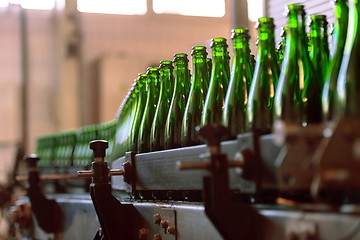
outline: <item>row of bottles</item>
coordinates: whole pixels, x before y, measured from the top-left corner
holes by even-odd
[[[258,37],[257,44],[258,50],[256,61],[252,60],[249,44],[250,38],[248,29],[242,28],[233,29],[231,37],[233,44],[233,56],[231,68],[227,40],[220,37],[212,39],[211,46],[212,59],[207,57],[208,53],[206,46],[194,46],[191,53],[192,61],[192,74],[188,67],[188,55],[184,53],[175,54],[173,61],[167,60],[161,61],[159,67],[148,68],[146,73],[139,74],[123,103],[119,114],[114,156],[121,157],[128,151],[145,152],[176,148],[201,144],[194,128],[214,123],[223,125],[229,128],[231,138],[235,138],[238,134],[249,131],[255,131],[263,134],[271,132],[275,119],[305,127],[310,124],[317,124],[331,121],[342,113],[355,115],[359,113],[359,85],[356,80],[356,66],[359,60],[358,38],[357,33],[359,4],[357,0],[335,0],[335,13],[336,21],[333,34],[334,52],[330,56],[328,40],[328,23],[325,15],[311,15],[310,32],[306,34],[305,10],[302,4],[288,4],[288,25],[283,27],[282,40],[276,49],[274,32],[275,28],[273,17],[261,17],[257,23]]]
[[[40,158],[39,167],[68,167],[72,166],[81,167],[88,167],[92,161],[92,152],[88,145],[90,141],[98,139],[106,139],[109,143],[109,148],[107,149],[106,160],[110,162],[113,160],[111,156],[117,124],[117,120],[110,121],[95,125],[84,126],[76,130],[71,130],[49,135],[44,135],[38,138],[35,152]]]

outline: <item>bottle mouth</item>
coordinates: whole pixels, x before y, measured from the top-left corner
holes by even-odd
[[[153,72],[158,72],[159,70],[159,68],[157,67],[148,67],[147,69],[147,73],[145,74],[155,73]]]
[[[183,60],[187,62],[188,62],[188,55],[185,53],[177,53],[174,55],[174,59],[173,62],[180,61],[178,60]]]
[[[227,41],[226,38],[220,37],[215,37],[217,38],[213,38],[211,42],[211,47],[215,46],[216,45],[222,45],[220,44],[224,45],[227,45]]]
[[[300,4],[288,4],[287,6],[287,10],[285,15],[289,15],[290,12],[302,12],[300,13],[305,14],[304,5]]]
[[[205,50],[207,50],[206,46],[193,46],[192,48],[191,55],[193,55],[199,52],[203,52],[206,53],[207,56],[207,51]]]
[[[160,64],[159,68],[172,66],[172,61],[170,60],[162,60],[161,62],[160,60]]]
[[[255,27],[258,29],[259,28],[262,26],[267,26],[275,28],[274,19],[270,17],[262,17],[260,18],[259,18],[257,23]]]
[[[327,23],[327,19],[326,15],[322,15],[314,14],[312,15],[310,15],[310,20],[313,22],[322,22],[327,24],[328,22]]]
[[[232,30],[231,39],[233,39],[237,37],[241,37],[240,36],[244,38],[249,39],[250,37],[249,33],[249,29],[247,28],[235,28],[233,29]]]

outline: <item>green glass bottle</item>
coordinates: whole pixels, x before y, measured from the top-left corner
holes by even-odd
[[[288,30],[285,54],[284,61],[283,61],[278,84],[275,94],[274,109],[275,107],[275,119],[290,122],[304,126],[311,123],[318,123],[322,121],[321,98],[321,85],[318,84],[318,81],[314,81],[314,71],[309,58],[307,48],[307,38],[305,32],[305,13],[303,5],[295,4],[290,4],[288,7]]]
[[[276,88],[279,76],[279,70],[276,59],[275,42],[274,29],[275,27],[273,18],[264,17],[259,18],[257,26],[258,30],[258,52],[256,64],[249,94],[247,109],[247,131],[255,131],[263,134],[270,133],[273,125],[273,106]]]
[[[114,159],[112,156],[112,152],[115,140],[116,130],[118,119],[113,119],[113,120],[102,123],[98,125],[98,137],[99,139],[108,141],[108,147],[106,150],[105,161],[107,161],[109,163],[116,159]]]
[[[132,103],[136,98],[134,94],[135,90],[135,85],[133,84],[127,95],[120,106],[118,112],[118,120],[116,129],[116,133],[114,146],[112,152],[112,157],[116,159],[124,156],[126,152],[130,150],[129,142],[131,123],[133,117],[134,105],[136,102]]]
[[[212,69],[212,59],[211,57],[207,57],[206,60],[208,72],[207,86],[209,86],[210,80]],[[207,91],[209,89],[204,89],[205,91],[205,97],[207,93]],[[205,50],[206,52],[206,49]]]
[[[249,30],[245,28],[237,28],[232,30],[232,34],[231,37],[233,41],[233,59],[231,76],[225,99],[224,108],[222,114],[222,124],[230,129],[230,136],[234,137],[238,134],[246,130],[245,117],[246,107],[248,100],[249,89],[251,84],[252,76],[250,61],[250,39]]]
[[[349,20],[347,36],[345,45],[343,58],[340,70],[337,87],[336,112],[336,117],[342,117],[340,116],[350,117],[354,117],[358,118],[360,115],[360,73],[359,69],[360,63],[360,26],[359,22],[360,10],[360,0],[349,0]]]
[[[334,25],[333,32],[333,53],[330,62],[329,66],[329,70],[327,73],[322,96],[322,103],[323,115],[324,121],[329,121],[333,120],[334,115],[336,90],[338,78],[339,74],[344,51],[345,43],[347,36],[349,12],[348,0],[335,0],[335,15],[336,21]]]
[[[255,55],[254,54],[250,54],[250,62],[252,77],[254,72],[254,71],[256,63]]]
[[[55,148],[54,159],[54,165],[58,167],[69,167],[73,161],[73,154],[76,142],[76,132],[74,131],[69,131],[67,132],[63,132],[58,135],[57,139],[57,143]]]
[[[282,28],[281,35],[281,39],[279,43],[278,44],[277,50],[278,54],[278,64],[280,68],[282,63],[282,62],[284,58],[284,54],[286,42],[287,30],[288,27],[287,26],[283,26]]]
[[[170,108],[167,117],[165,127],[165,145],[166,149],[169,149],[181,147],[181,126],[185,110],[190,88],[190,77],[188,65],[189,60],[187,54],[183,53],[175,54],[173,62],[174,62],[174,74],[175,78],[174,93],[172,97]]]
[[[136,81],[138,82],[137,87],[138,91],[137,98],[137,105],[134,118],[133,117],[133,121],[131,125],[131,131],[129,141],[129,150],[137,152],[138,150],[137,146],[138,138],[138,133],[142,118],[146,102],[147,97],[147,93],[146,86],[147,77],[146,73],[139,73]]]
[[[315,81],[319,81],[322,90],[325,81],[325,77],[327,73],[329,62],[329,56],[328,35],[327,31],[328,25],[328,21],[327,23],[326,15],[311,15],[310,32],[310,52],[309,54],[311,63],[313,65],[316,76],[314,79]]]
[[[195,129],[201,122],[201,116],[205,105],[206,93],[208,88],[209,80],[209,73],[208,68],[211,61],[207,60],[207,50],[205,46],[194,46],[191,53],[192,57],[192,66],[193,72],[190,91],[183,117],[181,128],[181,146],[191,146],[200,144],[200,140],[197,133]]]
[[[56,135],[46,135],[39,137],[37,140],[37,144],[35,152],[38,156],[40,160],[38,164],[39,167],[53,167],[54,152],[56,144],[57,144],[56,139]]]
[[[213,64],[209,87],[206,97],[205,105],[202,113],[201,122],[201,126],[204,126],[208,124],[221,124],[222,120],[222,113],[225,101],[225,97],[229,81],[229,68],[227,65],[229,61],[227,50],[228,46],[225,38],[220,37],[212,39],[211,47],[212,49],[212,60]]]
[[[90,166],[93,159],[93,152],[89,147],[89,142],[97,139],[98,137],[97,125],[88,125],[87,126],[83,126],[79,129],[78,130],[76,140],[77,138],[77,142],[75,147],[74,152],[73,166],[78,167],[88,167]]]
[[[174,86],[173,65],[171,60],[165,60],[160,62],[159,70],[160,78],[159,76],[160,82],[160,89],[159,98],[151,129],[150,136],[150,151],[157,151],[165,149],[165,141],[164,134],[166,137],[166,126],[165,126],[170,107]]]
[[[147,82],[146,86],[147,92],[147,98],[139,130],[138,135],[138,152],[146,152],[150,151],[150,132],[153,120],[157,106],[158,102],[160,88],[159,73],[159,69],[156,67],[150,67],[147,71]]]

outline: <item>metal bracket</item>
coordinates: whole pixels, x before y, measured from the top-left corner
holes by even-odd
[[[227,129],[221,126],[215,125],[208,125],[198,130],[201,137],[207,140],[210,162],[207,167],[210,172],[210,176],[203,177],[203,187],[205,212],[223,237],[225,239],[242,239],[253,240],[264,239],[266,232],[266,223],[265,218],[258,213],[252,206],[236,201],[231,198],[231,193],[229,185],[229,175],[228,171],[229,165],[226,154],[222,154],[220,151],[220,143],[227,131]],[[246,170],[246,165],[249,160],[248,158],[244,163],[244,170]],[[248,156],[252,156],[250,153]]]
[[[108,181],[109,176],[114,175],[124,175],[124,170],[109,170],[107,164],[104,160],[105,155],[105,151],[108,146],[108,141],[96,140],[91,142],[90,143],[90,147],[94,153],[94,160],[92,164],[92,171],[79,171],[78,176],[92,177],[92,182],[90,185],[90,194],[102,229],[102,233],[107,240],[117,239],[122,240],[120,239],[130,240],[135,239],[131,228],[130,211],[133,206],[130,204],[123,204],[116,199],[112,194],[111,184]],[[94,239],[99,239],[97,234]]]
[[[28,196],[31,202],[31,206],[33,213],[34,213],[39,225],[45,232],[50,233],[59,233],[63,231],[63,226],[64,222],[62,210],[58,204],[55,200],[47,199],[43,193],[40,187],[40,179],[39,172],[37,167],[37,163],[39,160],[39,156],[33,154],[26,157],[25,159],[27,162],[29,170],[28,177],[29,186],[28,191]]]

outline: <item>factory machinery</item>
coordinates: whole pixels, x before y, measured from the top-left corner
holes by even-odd
[[[28,182],[28,196],[19,200],[17,206],[13,206],[13,221],[17,234],[38,239],[248,239],[360,239],[359,177],[360,159],[360,119],[341,118],[334,126],[319,125],[310,127],[290,126],[279,123],[272,134],[245,133],[238,135],[236,139],[223,141],[226,137],[226,129],[217,125],[208,125],[197,131],[206,144],[196,146],[138,154],[127,152],[125,156],[108,163],[105,156],[106,149],[114,143],[111,139],[91,141],[89,147],[73,144],[74,150],[62,151],[76,157],[79,148],[93,155],[92,167],[85,169],[56,160],[59,148],[63,149],[61,144],[53,145],[48,137],[39,138],[38,146],[39,155],[50,156],[52,151],[53,162],[39,161],[37,154],[25,157],[29,167],[28,177],[17,180]],[[115,123],[105,123],[106,127],[83,127],[76,133],[78,139],[95,138],[101,135],[101,129],[107,129]],[[61,135],[71,142],[70,132]],[[31,211],[33,215],[25,213]]]

